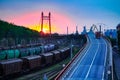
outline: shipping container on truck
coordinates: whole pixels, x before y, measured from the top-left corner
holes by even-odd
[[[98,40],[99,38],[100,40],[101,34],[100,32],[96,32],[95,35],[95,36]]]

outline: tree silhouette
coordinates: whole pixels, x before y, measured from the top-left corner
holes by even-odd
[[[29,40],[34,38],[35,39],[39,38],[40,37],[39,32],[38,32],[34,30],[32,30],[28,28],[22,26],[18,26],[12,23],[9,23],[5,21],[1,20],[0,21],[0,40],[5,39],[3,38],[8,39],[13,38],[11,39],[15,40],[15,44],[16,42],[17,44],[21,42],[22,39],[27,40],[25,41],[29,42]]]
[[[118,36],[117,34],[118,42],[118,47],[120,51],[120,24],[118,24],[117,27],[117,32]]]

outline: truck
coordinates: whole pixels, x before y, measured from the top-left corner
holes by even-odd
[[[96,39],[100,39],[101,35],[101,32],[95,32],[95,35]]]

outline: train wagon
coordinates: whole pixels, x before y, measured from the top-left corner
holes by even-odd
[[[60,52],[62,60],[63,59],[65,59],[65,50],[63,49],[58,49],[59,53]]]
[[[52,64],[53,62],[53,54],[49,52],[50,53],[47,53],[41,54],[42,58],[42,62],[43,66],[47,66]]]
[[[55,49],[55,45],[53,44],[48,44],[48,48],[49,46],[48,51],[54,50]]]
[[[10,60],[6,60],[0,61],[0,75],[3,76],[4,75],[5,76],[11,74],[20,72],[22,69],[22,60],[20,59],[8,59]]]
[[[60,51],[61,55],[62,60],[63,59],[67,58],[70,54],[70,48],[66,47],[67,48],[59,49],[57,50]]]
[[[44,45],[43,49],[44,47],[44,52],[46,52],[57,49],[59,47],[57,45],[53,44],[46,44],[48,45]]]
[[[5,51],[1,50],[0,51],[0,60],[3,60],[7,58],[7,53]]]
[[[44,45],[43,48],[44,48],[44,52],[49,52],[47,51],[51,48],[47,45]]]
[[[35,54],[38,55],[41,53],[42,53],[42,46],[38,46],[36,47],[35,48]]]
[[[18,49],[15,49],[11,50],[6,50],[7,55],[7,59],[18,58],[20,54],[20,53]]]
[[[59,51],[55,50],[50,52],[53,53],[54,61],[55,62],[57,62],[61,60],[61,56]]]
[[[20,57],[23,57],[31,55],[30,54],[28,50],[26,49],[28,48],[23,48],[19,49],[20,53]]]
[[[63,49],[66,51],[64,52],[65,56],[65,58],[69,56],[70,54],[70,48],[67,47]]]
[[[42,51],[42,47],[40,46],[36,46],[34,47],[28,48],[28,52],[29,50],[30,55],[39,55]]]
[[[19,57],[20,53],[18,49],[10,49],[12,50],[8,49],[10,50],[1,50],[0,53],[0,60],[8,59],[17,58]]]
[[[29,53],[29,55],[35,55],[35,48],[34,47],[32,48],[27,48],[27,50]]]
[[[20,58],[23,60],[23,70],[29,70],[34,69],[41,66],[41,56],[37,55],[33,55],[35,56],[29,56]]]

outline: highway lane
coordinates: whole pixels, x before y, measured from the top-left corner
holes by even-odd
[[[99,39],[95,39],[94,35],[93,34],[89,34],[90,42],[89,48],[84,52],[84,56],[81,58],[80,59],[78,55],[78,57],[72,64],[72,66],[70,67],[69,68],[64,74],[63,76],[62,74],[62,80],[77,80],[75,79],[84,80],[103,80],[104,78],[105,62],[106,62],[107,46],[107,45],[104,39],[103,38]],[[70,69],[71,67],[73,69]]]

